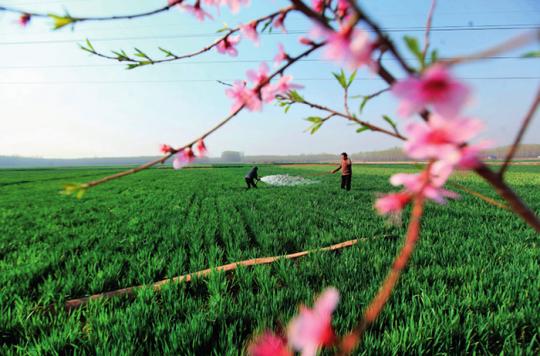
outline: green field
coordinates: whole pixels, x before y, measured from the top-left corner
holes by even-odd
[[[412,166],[355,166],[352,192],[339,191],[339,175],[314,176],[329,167],[261,166],[260,175],[288,173],[318,179],[320,184],[297,187],[272,187],[261,183],[258,190],[245,191],[243,177],[249,167],[204,168],[179,170],[152,169],[92,189],[81,201],[57,194],[64,183],[83,182],[116,172],[119,168],[16,170],[0,170],[0,354],[81,354],[239,354],[256,331],[282,328],[295,313],[299,303],[312,303],[313,297],[327,286],[336,286],[343,295],[333,322],[340,335],[352,328],[377,290],[403,240],[407,215],[402,226],[390,225],[374,213],[372,205],[377,193],[391,191],[388,178],[394,172],[415,170]],[[481,353],[536,354],[540,353],[540,236],[511,214],[468,195],[444,207],[428,203],[420,243],[410,264],[384,312],[367,333],[359,354]],[[99,292],[148,283],[226,263],[257,257],[277,255],[325,246],[356,238],[365,239],[356,246],[335,252],[319,252],[297,260],[240,269],[229,273],[216,273],[188,284],[168,285],[158,292],[143,288],[134,296],[101,300],[67,313],[61,306],[67,300]],[[507,174],[510,183],[538,214],[540,210],[540,166],[516,166]],[[457,175],[453,180],[497,199],[487,185],[473,175]]]

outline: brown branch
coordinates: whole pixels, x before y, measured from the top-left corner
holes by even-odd
[[[474,171],[495,188],[496,192],[507,201],[513,212],[518,215],[528,224],[538,232],[540,232],[540,221],[536,215],[504,181],[501,176],[492,170],[484,164],[482,164]]]
[[[513,158],[526,131],[540,103],[540,87],[535,98],[524,119],[516,137],[512,145],[498,174],[502,177],[508,167],[510,162]]]
[[[301,12],[309,18],[313,20],[317,23],[321,25],[325,28],[333,30],[332,29],[332,28],[329,24],[326,18],[320,14],[316,12],[310,7],[306,5],[303,1],[299,0],[290,0],[290,1],[294,6],[297,10]]]
[[[169,56],[161,59],[153,60],[143,60],[128,56],[120,55],[113,56],[105,54],[84,46],[80,45],[85,51],[102,58],[119,61],[120,62],[127,62],[142,65],[166,63],[194,57],[209,51],[217,46],[222,41],[229,37],[232,34],[240,31],[240,26],[235,28],[227,29],[225,35],[219,38],[211,44],[204,47],[194,52],[178,55],[171,52]],[[289,6],[272,13],[251,21],[257,24],[265,21],[272,20],[282,14],[295,10],[295,6]]]
[[[281,259],[295,259],[301,257],[306,256],[315,252],[324,251],[332,251],[354,246],[360,241],[364,241],[367,239],[354,239],[329,246],[323,248],[298,252],[281,256],[276,256],[257,258],[231,263],[213,268],[209,268],[204,270],[159,281],[150,285],[140,285],[96,294],[86,297],[68,300],[65,304],[66,309],[70,310],[84,305],[93,300],[118,296],[131,295],[138,290],[147,287],[151,287],[154,291],[158,291],[165,285],[173,283],[186,283],[191,281],[195,278],[204,277],[215,271],[217,272],[222,271],[224,272],[234,270],[241,266],[253,266],[273,263]]]
[[[500,44],[488,49],[475,53],[467,55],[461,56],[446,60],[441,61],[447,65],[453,65],[465,63],[474,61],[485,58],[490,57],[522,47],[530,43],[536,42],[540,41],[540,30],[535,30],[537,31],[533,31],[520,34]]]
[[[305,99],[302,101],[296,101],[295,103],[303,104],[308,106],[312,108],[328,112],[334,116],[338,116],[357,123],[363,126],[368,127],[371,131],[380,132],[402,140],[406,140],[407,138],[398,133],[390,131],[365,121],[359,119],[354,116],[339,112],[325,106],[307,101]]]
[[[452,182],[447,182],[448,185],[472,195],[490,204],[499,208],[507,210],[511,210],[508,206],[504,204],[486,196],[480,193],[460,184]]]
[[[366,14],[361,8],[356,1],[352,0],[348,0],[353,9],[356,15],[359,19],[364,21],[376,34],[379,39],[385,48],[389,50],[400,65],[408,74],[412,74],[415,72],[406,62],[403,57],[394,45],[390,38],[386,35],[375,21],[366,15]],[[390,84],[393,83],[386,81]]]
[[[425,34],[424,37],[424,45],[422,53],[422,62],[425,63],[426,55],[430,45],[430,34],[432,22],[437,0],[432,0],[432,3],[427,17]]]
[[[367,329],[376,319],[389,299],[391,294],[411,256],[414,250],[419,237],[421,222],[421,218],[423,214],[424,199],[419,196],[414,198],[413,207],[404,245],[395,259],[391,269],[380,289],[367,308],[362,319],[354,329],[341,340],[340,349],[340,354],[345,355],[351,354],[361,341],[364,333]]]
[[[90,182],[81,185],[82,188],[90,188],[106,182],[132,174],[136,173],[151,167],[164,162],[174,154],[182,150],[192,146],[200,140],[204,139],[219,129],[235,117],[245,106],[242,106],[229,115],[213,127],[197,138],[181,147],[158,159],[144,164],[138,167],[131,169]],[[311,47],[295,57],[291,57],[288,62],[269,76],[266,80],[259,84],[255,90],[259,91],[274,78],[279,75],[283,74],[286,69],[301,59],[308,56],[317,49],[325,45],[323,41],[322,43],[313,43]]]
[[[75,17],[67,16],[74,21],[72,23],[78,22],[97,21],[121,20],[138,18],[150,16],[163,12],[167,11],[171,8],[177,5],[179,5],[185,0],[178,0],[173,3],[167,5],[156,9],[141,13],[125,15],[104,16],[98,17]],[[45,13],[30,12],[19,9],[4,6],[0,6],[0,11],[31,15],[33,17],[51,17],[51,14]]]

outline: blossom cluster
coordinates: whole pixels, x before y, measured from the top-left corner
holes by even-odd
[[[161,145],[160,150],[163,154],[174,154],[173,162],[172,164],[174,169],[180,169],[192,162],[193,162],[196,157],[195,152],[196,149],[199,157],[204,157],[207,153],[207,149],[203,139],[199,139],[195,145],[195,150],[191,147],[186,147],[179,150],[175,150],[170,146],[166,144]]]
[[[192,4],[185,4],[185,1],[177,0],[168,0],[168,5],[176,5],[194,15],[198,19],[202,21],[206,18],[213,19],[211,15],[203,8],[203,4],[209,6],[213,6],[217,8],[221,6],[228,6],[231,10],[234,13],[238,12],[241,6],[248,5],[250,2],[250,0],[197,0]]]
[[[479,120],[461,116],[460,112],[468,99],[470,91],[466,86],[454,78],[443,64],[434,64],[423,72],[419,77],[413,76],[396,82],[392,87],[392,91],[401,101],[397,112],[402,116],[406,116],[425,111],[428,107],[434,111],[429,116],[428,120],[420,122],[409,122],[405,129],[408,139],[404,146],[404,150],[409,157],[430,162],[424,172],[417,174],[397,174],[391,177],[390,182],[395,186],[404,185],[404,191],[386,195],[378,199],[375,204],[377,211],[382,214],[399,214],[414,196],[420,196],[442,204],[449,198],[456,198],[456,194],[442,188],[454,170],[459,169],[467,170],[476,168],[480,163],[479,155],[482,150],[489,147],[490,143],[485,141],[474,144],[467,143],[472,139],[483,129],[483,123]]]
[[[302,86],[292,83],[292,75],[282,75],[276,83],[270,83],[269,68],[266,63],[262,63],[257,71],[253,70],[248,70],[246,74],[248,79],[254,86],[249,88],[246,81],[235,81],[232,87],[226,90],[226,95],[230,97],[233,101],[231,112],[235,112],[242,107],[246,107],[249,111],[261,111],[263,103],[268,103],[274,100],[277,95],[283,94],[293,89],[298,89]],[[286,57],[286,53],[278,56]]]
[[[335,288],[327,288],[319,297],[315,302],[313,308],[301,307],[298,315],[291,320],[287,328],[286,335],[280,335],[267,331],[253,340],[248,349],[248,353],[252,356],[282,356],[293,355],[293,350],[299,352],[304,356],[315,356],[320,348],[330,346],[335,343],[336,337],[332,325],[332,314],[336,308],[340,298],[339,293]]]

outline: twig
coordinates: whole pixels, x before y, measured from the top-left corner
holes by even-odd
[[[428,15],[426,23],[426,28],[424,38],[424,45],[422,53],[422,62],[425,63],[426,55],[429,48],[430,42],[430,34],[432,22],[437,0],[432,0],[431,6]]]
[[[441,61],[447,65],[453,65],[465,63],[474,61],[488,57],[490,57],[522,47],[530,43],[540,41],[540,30],[535,30],[537,31],[533,31],[520,34],[498,45],[488,49],[475,53],[468,55],[460,56],[450,59]]]
[[[340,346],[340,354],[347,355],[353,352],[360,342],[366,329],[374,322],[382,310],[389,298],[400,276],[408,262],[414,250],[419,237],[421,218],[423,214],[424,199],[419,196],[414,199],[410,220],[404,245],[395,259],[392,267],[384,282],[376,295],[366,310],[362,319],[356,327],[347,335],[342,340]]]
[[[344,107],[345,111],[348,116],[352,116],[350,112],[348,102],[349,98],[348,87],[345,87],[344,90]]]
[[[299,0],[290,0],[290,2],[294,5],[297,10],[303,13],[309,18],[310,18],[320,25],[321,25],[325,28],[333,30],[332,29],[332,28],[328,23],[325,17],[324,17],[320,14],[316,12],[310,7],[306,5],[303,1]]]
[[[480,193],[460,184],[452,182],[447,182],[448,185],[463,191],[472,195],[494,206],[507,210],[511,210],[508,206],[504,204],[486,196]]]
[[[376,22],[375,22],[363,11],[355,0],[348,0],[355,13],[357,17],[365,22],[377,35],[377,36],[384,46],[386,48],[390,51],[403,69],[409,74],[413,74],[414,70],[405,62],[404,58],[397,49],[392,42],[390,38],[386,36]]]
[[[164,58],[150,61],[142,60],[132,57],[124,55],[120,56],[115,56],[109,55],[99,52],[87,47],[81,46],[85,51],[102,58],[124,62],[134,63],[142,65],[143,64],[157,64],[171,62],[194,57],[209,51],[217,46],[222,41],[227,39],[231,35],[240,31],[240,26],[235,28],[227,29],[225,35],[224,35],[216,40],[211,44],[204,47],[196,51],[180,55],[177,55],[171,52],[167,52],[168,56]],[[296,8],[293,6],[289,6],[272,13],[256,19],[252,21],[258,24],[264,21],[271,20],[284,13],[288,13]]]
[[[142,165],[138,167],[96,180],[80,185],[84,188],[90,188],[109,181],[132,174],[136,173],[160,163],[164,162],[174,154],[182,150],[192,146],[200,140],[204,139],[219,129],[235,117],[245,106],[241,106],[240,108],[228,115],[228,116],[202,135],[181,147],[173,150],[168,154],[160,158]],[[288,62],[269,76],[266,80],[259,84],[255,90],[261,91],[259,90],[271,81],[275,77],[283,73],[288,68],[299,60],[310,55],[313,52],[326,44],[323,42],[321,43],[315,43],[307,50],[295,57],[290,58]]]
[[[229,271],[237,269],[240,266],[253,266],[273,263],[281,259],[294,259],[308,255],[320,251],[332,251],[354,246],[360,241],[364,241],[367,239],[354,239],[329,246],[323,248],[298,252],[281,256],[277,256],[257,258],[231,263],[213,268],[210,268],[196,272],[167,279],[148,285],[140,285],[92,295],[90,296],[70,300],[65,303],[66,309],[70,310],[86,304],[93,300],[133,294],[136,291],[146,287],[151,287],[154,291],[158,291],[164,286],[173,283],[186,283],[191,281],[195,278],[207,276],[215,271]]]
[[[406,140],[406,137],[402,136],[401,134],[390,131],[377,126],[365,121],[359,119],[354,116],[343,113],[337,111],[322,105],[303,100],[304,101],[297,101],[294,103],[304,104],[312,108],[328,112],[334,116],[338,116],[357,123],[368,128],[373,131],[380,132],[402,140]]]
[[[484,164],[482,164],[477,169],[476,167],[475,172],[482,177],[493,186],[498,194],[507,201],[513,212],[518,215],[528,224],[540,233],[540,221],[536,215],[504,181],[501,176],[492,170]]]
[[[540,103],[540,87],[535,98],[524,119],[516,137],[507,155],[503,164],[498,173],[502,177],[507,169],[510,162],[513,158],[526,131]]]
[[[179,5],[185,0],[176,0],[176,1],[165,6],[149,11],[141,13],[126,15],[103,16],[101,17],[69,17],[73,22],[100,21],[121,20],[138,18],[155,15],[156,14],[167,11],[171,8],[177,5]],[[51,14],[45,13],[30,12],[19,9],[4,6],[0,6],[0,11],[31,15],[33,17],[51,17]]]

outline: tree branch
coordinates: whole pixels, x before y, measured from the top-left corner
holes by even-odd
[[[141,13],[125,15],[102,16],[96,17],[69,17],[73,23],[78,22],[100,21],[119,20],[131,19],[144,17],[154,15],[163,12],[167,11],[171,8],[177,5],[179,5],[185,0],[176,0],[175,2],[159,8],[145,12]],[[33,17],[51,17],[51,14],[45,13],[30,12],[19,9],[4,6],[0,6],[0,11],[31,15]]]
[[[446,60],[441,61],[447,65],[453,65],[466,63],[490,57],[522,47],[530,43],[536,42],[540,41],[540,30],[535,30],[537,31],[533,31],[520,34],[500,44],[488,49],[475,53],[467,55],[461,56]]]
[[[217,46],[222,41],[234,33],[240,31],[240,27],[227,29],[226,34],[219,38],[211,44],[197,51],[181,55],[177,55],[171,52],[167,53],[168,56],[164,58],[155,60],[143,60],[128,56],[123,54],[114,56],[108,55],[94,50],[93,47],[87,47],[80,45],[82,49],[92,54],[102,58],[119,61],[120,62],[127,62],[139,65],[157,64],[175,61],[194,57],[209,51]],[[272,20],[276,17],[284,13],[288,13],[296,8],[293,6],[289,6],[267,15],[254,20],[252,21],[258,24],[265,21]]]
[[[540,233],[540,221],[536,215],[504,181],[501,176],[482,163],[479,167],[475,169],[475,172],[483,178],[490,184],[493,186],[498,194],[507,201],[508,205],[511,207],[513,212],[518,215],[528,224]]]
[[[423,214],[424,200],[421,196],[414,197],[413,207],[404,245],[395,259],[392,267],[384,282],[376,295],[366,310],[362,319],[356,327],[347,335],[341,340],[340,349],[340,354],[347,355],[353,352],[360,342],[364,333],[367,329],[376,319],[387,302],[404,269],[413,253],[419,237],[421,222],[421,218]]]
[[[380,132],[402,140],[406,140],[406,137],[402,136],[401,134],[390,131],[377,126],[365,121],[359,119],[353,116],[343,113],[337,111],[322,105],[307,101],[305,99],[302,101],[295,101],[295,103],[303,104],[316,109],[328,112],[334,116],[338,116],[354,122],[366,127],[368,127],[371,131]]]
[[[518,148],[521,141],[540,103],[540,87],[535,98],[524,119],[516,137],[507,155],[503,164],[498,173],[501,178],[504,174],[509,164]]]
[[[436,6],[437,0],[432,0],[432,2],[428,15],[426,23],[426,28],[424,38],[424,45],[422,53],[422,62],[425,63],[426,55],[429,48],[430,42],[430,33],[432,22],[433,17]]]
[[[90,188],[106,182],[132,174],[139,172],[158,164],[164,162],[176,153],[184,149],[191,147],[200,140],[204,139],[219,129],[235,117],[239,113],[243,110],[244,106],[243,105],[213,127],[197,138],[177,149],[173,149],[170,153],[160,158],[142,165],[138,167],[131,169],[90,182],[81,185],[82,188]],[[286,69],[301,59],[308,56],[316,50],[325,45],[323,41],[322,43],[315,43],[307,50],[295,57],[291,57],[287,63],[273,73],[264,81],[257,86],[255,90],[259,91],[274,78],[279,75],[283,74]]]

